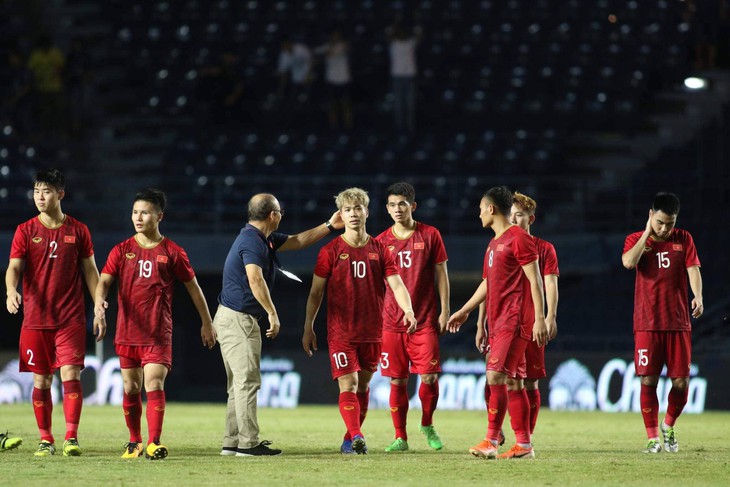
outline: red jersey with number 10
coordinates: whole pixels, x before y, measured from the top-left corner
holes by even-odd
[[[415,314],[418,324],[418,329],[429,327],[438,328],[438,310],[435,287],[435,266],[448,260],[442,238],[437,228],[417,222],[415,231],[408,238],[402,239],[397,237],[393,232],[393,227],[388,228],[375,239],[382,243],[392,254],[400,270],[400,274],[413,300]],[[407,329],[403,324],[404,313],[398,305],[392,290],[388,287],[386,291],[383,316],[383,325],[385,330],[405,333]]]
[[[634,307],[634,331],[682,331],[691,330],[688,301],[688,281],[687,268],[700,265],[695,245],[689,232],[675,228],[666,241],[655,241],[649,237],[636,268]],[[636,232],[626,237],[623,254],[634,247],[641,237],[643,232]]]
[[[22,279],[23,289],[23,326],[27,329],[57,329],[63,326],[77,324],[86,322],[83,290],[81,261],[93,255],[93,247],[88,227],[67,214],[62,225],[54,229],[48,228],[36,217],[18,226],[12,242],[10,258],[24,259],[25,265]]]
[[[531,339],[534,322],[534,308],[529,281],[521,267],[538,260],[537,246],[534,239],[524,230],[518,226],[513,225],[490,241],[485,254],[483,276],[487,283],[486,309],[489,332],[491,336],[504,328],[512,329],[519,328],[521,336],[526,339]]]
[[[118,279],[118,311],[116,329],[115,344],[138,346],[169,345],[172,341],[172,302],[175,279],[185,282],[192,280],[195,275],[185,251],[178,245],[166,238],[152,248],[141,247],[134,236],[117,245],[112,249],[101,273],[110,275]]]
[[[353,247],[341,236],[326,244],[319,252],[314,274],[327,280],[327,321],[328,341],[365,342],[380,342],[382,338],[382,314],[386,283],[385,278],[399,273],[392,254],[379,242],[370,237],[364,247]]]

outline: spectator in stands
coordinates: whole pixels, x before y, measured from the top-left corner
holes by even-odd
[[[328,88],[329,98],[329,124],[332,129],[337,129],[341,127],[348,130],[352,129],[352,109],[350,93],[351,75],[349,64],[349,44],[343,37],[341,29],[335,29],[332,33],[329,41],[315,50],[316,54],[325,55],[325,80]]]
[[[277,71],[279,78],[279,97],[284,113],[284,122],[306,122],[306,113],[308,106],[310,85],[312,80],[312,52],[308,46],[300,42],[294,42],[286,35],[281,42],[281,49],[279,54]]]
[[[50,37],[44,35],[38,41],[36,46],[31,53],[28,63],[28,67],[33,76],[33,96],[35,108],[38,118],[41,134],[46,137],[60,136],[64,125],[64,91],[63,74],[66,63],[65,57],[59,48],[53,45]]]
[[[0,111],[0,121],[4,124],[9,123],[22,133],[27,133],[31,131],[31,116],[30,95],[32,83],[31,74],[25,65],[21,52],[13,49],[8,53],[7,63],[2,69],[0,76],[0,85],[6,87],[1,96]]]
[[[390,40],[390,67],[394,104],[395,127],[399,130],[406,130],[412,134],[415,130],[416,92],[416,78],[417,74],[416,49],[421,36],[420,29],[416,28],[409,34],[401,24],[397,23],[388,28],[386,32]]]

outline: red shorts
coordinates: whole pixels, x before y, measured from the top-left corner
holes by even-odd
[[[374,372],[377,370],[381,349],[381,342],[352,342],[336,341],[338,342],[328,342],[329,354],[333,379],[355,372],[363,370]]]
[[[381,374],[386,377],[397,378],[409,378],[409,373],[422,374],[440,373],[439,337],[435,329],[429,326],[418,330],[413,334],[408,334],[404,332],[395,332],[384,330],[383,335],[382,351],[380,360]]]
[[[120,368],[124,369],[139,368],[151,363],[165,365],[170,371],[172,362],[172,345],[134,346],[117,344],[115,348],[120,361]]]
[[[525,351],[526,369],[526,379],[537,380],[546,377],[545,358],[545,346],[537,346],[537,342],[529,340]]]
[[[634,357],[636,376],[657,376],[661,374],[663,366],[667,365],[667,376],[671,378],[680,378],[689,377],[691,358],[691,331],[638,331],[634,333],[635,343],[635,353]]]
[[[41,375],[50,375],[62,366],[69,365],[80,366],[83,370],[86,345],[86,327],[84,323],[80,323],[49,330],[21,328],[19,344],[19,372],[31,372]]]
[[[526,375],[525,350],[529,341],[521,337],[520,328],[515,329],[504,329],[491,336],[489,342],[491,346],[491,350],[489,358],[487,362],[487,370],[505,373],[507,376],[519,379],[524,379]]]

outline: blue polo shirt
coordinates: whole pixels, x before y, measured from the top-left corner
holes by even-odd
[[[274,232],[267,238],[254,226],[247,224],[241,231],[235,240],[226,258],[223,271],[223,282],[222,291],[218,298],[219,303],[233,310],[253,315],[259,318],[266,315],[266,311],[256,299],[251,289],[245,269],[245,265],[252,264],[260,267],[269,290],[271,290],[274,283],[278,261],[276,257],[276,250],[289,238],[287,234]]]

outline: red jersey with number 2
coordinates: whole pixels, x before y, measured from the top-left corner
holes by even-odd
[[[327,280],[327,321],[328,341],[367,342],[380,342],[382,338],[382,314],[386,283],[385,278],[399,273],[392,255],[381,243],[372,238],[362,247],[353,247],[341,236],[326,244],[319,252],[314,274]]]
[[[396,237],[391,226],[375,239],[382,243],[393,256],[403,281],[412,298],[418,330],[429,326],[438,329],[438,308],[437,295],[435,289],[435,266],[448,260],[442,238],[437,228],[417,222],[416,230],[407,238],[403,239]],[[404,313],[398,305],[394,294],[391,289],[387,287],[385,299],[383,317],[383,325],[385,330],[405,333],[407,329],[403,324]]]
[[[65,325],[86,323],[83,288],[81,261],[94,253],[90,234],[87,226],[67,214],[62,225],[54,229],[48,228],[36,217],[18,226],[12,242],[10,258],[24,259],[25,265],[22,279],[23,295],[22,308],[24,313],[23,326],[28,329],[57,329]]]
[[[172,302],[175,279],[188,283],[195,275],[185,250],[166,237],[154,247],[146,248],[139,245],[134,236],[117,245],[112,249],[102,273],[115,277],[118,282],[118,311],[116,329],[115,344],[139,346],[168,345],[172,343]]]
[[[695,245],[689,232],[675,227],[666,241],[656,241],[648,239],[636,269],[634,304],[634,331],[682,331],[691,330],[688,301],[688,281],[687,268],[700,265]],[[643,232],[637,232],[626,236],[623,254],[631,249],[639,240]]]
[[[490,337],[506,328],[511,329],[519,328],[521,337],[530,340],[532,336],[532,330],[534,323],[534,309],[529,281],[521,267],[538,260],[537,246],[534,239],[524,230],[514,224],[499,236],[495,236],[490,242],[485,253],[483,275],[487,282],[487,293],[486,302],[487,320]]]

